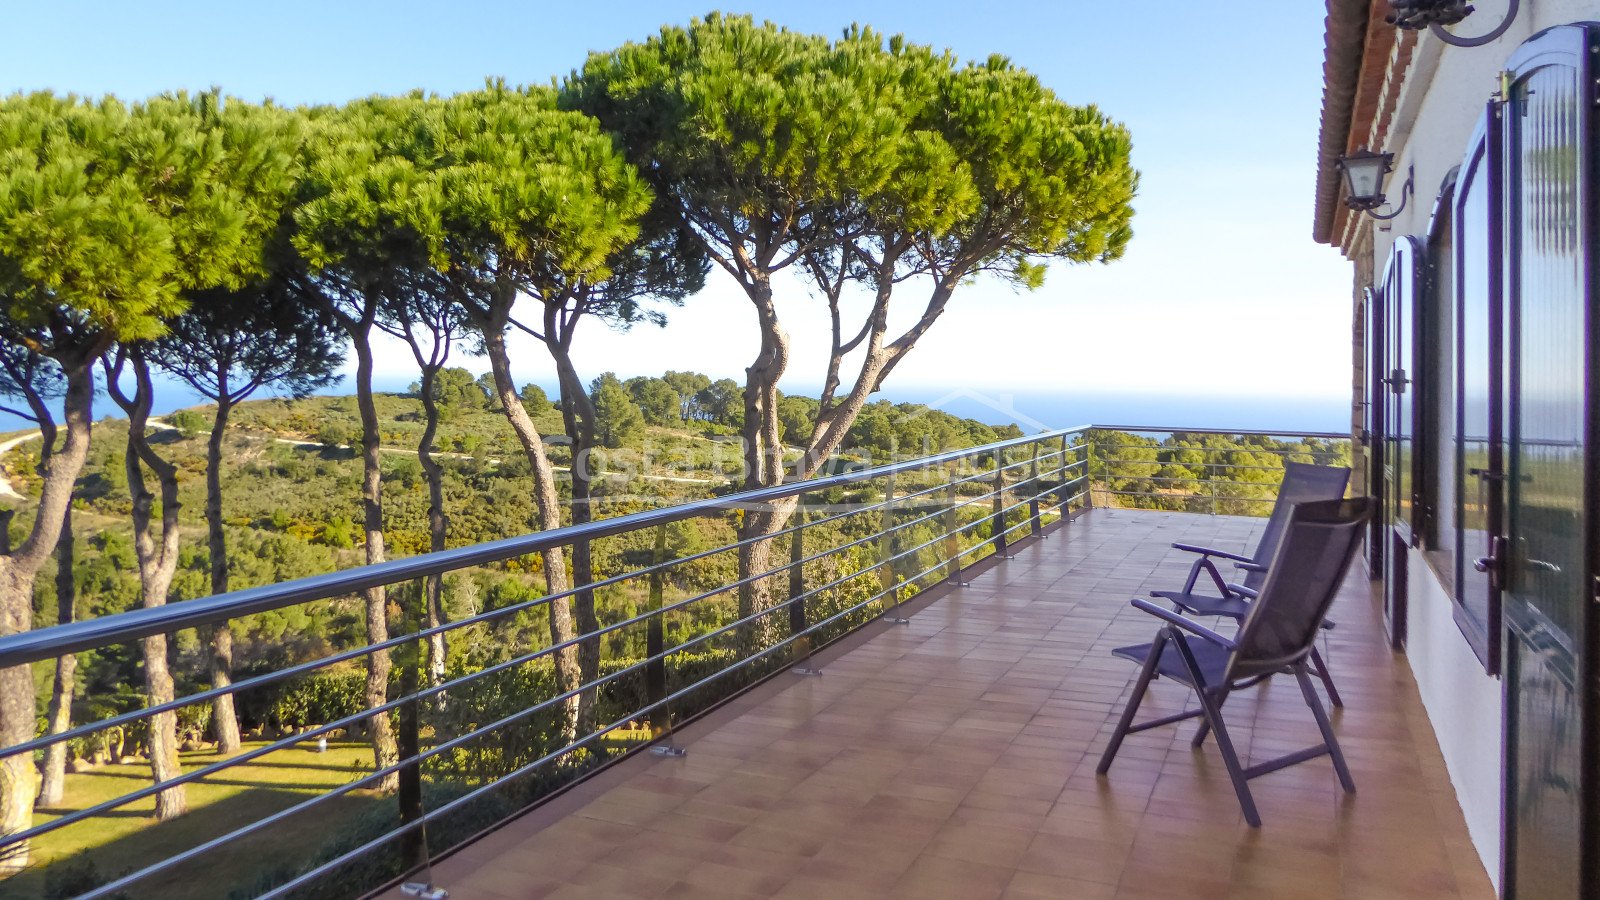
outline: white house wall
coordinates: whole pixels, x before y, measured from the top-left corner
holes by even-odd
[[[1373,271],[1381,272],[1397,235],[1415,235],[1425,240],[1437,192],[1448,170],[1460,164],[1485,103],[1498,87],[1498,74],[1513,51],[1532,34],[1549,27],[1583,21],[1600,21],[1600,2],[1577,0],[1524,0],[1517,20],[1500,40],[1478,48],[1449,47],[1425,32],[1419,39],[1403,89],[1397,99],[1384,150],[1396,154],[1387,194],[1395,199],[1409,168],[1414,166],[1415,195],[1400,216],[1387,223],[1372,222]],[[1499,680],[1489,677],[1453,621],[1451,600],[1420,553],[1413,549],[1407,567],[1410,574],[1407,655],[1475,845],[1492,880],[1499,889],[1501,850],[1502,703]],[[1477,0],[1476,13],[1454,30],[1466,35],[1482,33],[1501,20],[1507,0]]]
[[[1451,599],[1417,549],[1408,552],[1409,587],[1407,660],[1440,747],[1472,840],[1496,889],[1500,887],[1501,832],[1502,708],[1500,679],[1489,677],[1453,621]]]

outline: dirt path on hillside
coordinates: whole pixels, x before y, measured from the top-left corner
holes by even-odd
[[[692,484],[720,484],[728,479],[686,477],[642,474],[634,476],[645,480]],[[41,432],[36,431],[0,442],[0,458],[21,444],[41,438]],[[4,470],[0,467],[0,499],[26,500],[27,498],[12,485]],[[324,447],[320,442],[273,437],[273,442],[300,447]],[[164,421],[152,417],[146,424],[150,429],[160,431],[174,431],[178,429]],[[417,451],[402,448],[380,447],[380,452],[417,456]],[[459,459],[472,459],[471,455],[452,452],[436,451],[435,456]],[[558,472],[570,472],[570,467],[552,466]],[[497,466],[501,460],[489,457],[486,462]],[[623,473],[601,473],[602,476],[620,477]],[[340,445],[340,449],[351,449],[349,445]],[[254,435],[249,435],[253,438],[264,439]]]
[[[638,474],[631,477],[638,477],[644,480],[694,484],[721,484],[729,479],[696,478],[660,475]],[[317,441],[272,437],[272,442],[299,447],[321,448],[327,445]],[[380,453],[385,453],[418,456],[418,451],[412,449],[379,446]],[[436,451],[432,454],[436,457],[466,460],[474,459],[472,455],[448,451]],[[147,422],[149,428],[159,430],[177,430],[172,426],[155,418]],[[624,473],[602,472],[601,476],[622,478]],[[500,464],[500,458],[486,457],[484,461],[492,465]],[[551,466],[557,472],[570,472],[570,467]],[[353,445],[341,444],[335,449],[354,450]],[[267,439],[257,435],[246,435],[253,439]],[[0,453],[3,453],[4,445],[0,445]]]
[[[35,431],[31,433],[0,442],[0,458],[21,444],[42,437],[42,432]],[[4,470],[0,468],[0,498],[23,500],[27,498],[14,488]]]

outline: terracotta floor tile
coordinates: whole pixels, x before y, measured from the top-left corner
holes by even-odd
[[[1002,896],[1006,900],[1027,900],[1031,898],[1048,898],[1052,900],[1108,900],[1117,892],[1114,885],[1070,879],[1019,870],[1008,885]]]
[[[897,884],[889,896],[930,900],[965,898],[972,900],[998,898],[1014,875],[1014,870],[1004,867],[942,858],[925,854]]]
[[[845,881],[821,878],[802,874],[791,879],[774,896],[783,900],[874,900],[884,895],[882,890]]]

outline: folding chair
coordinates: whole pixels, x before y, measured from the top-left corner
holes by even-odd
[[[1290,510],[1301,502],[1339,499],[1344,495],[1350,472],[1348,468],[1286,462],[1284,475],[1276,501],[1257,545],[1249,557],[1214,549],[1178,543],[1171,545],[1176,549],[1199,554],[1182,589],[1178,591],[1152,591],[1151,596],[1173,603],[1176,609],[1198,616],[1216,616],[1241,620],[1249,610],[1250,602],[1263,583],[1267,565],[1277,548]],[[1344,705],[1321,654],[1314,651],[1311,660],[1313,673],[1323,682],[1331,703],[1337,707]],[[1241,585],[1224,580],[1215,562],[1219,558],[1231,561],[1246,574]],[[1208,574],[1220,597],[1195,591],[1202,572]],[[1331,629],[1335,623],[1325,622],[1323,627]]]
[[[1212,731],[1248,823],[1258,828],[1261,821],[1248,787],[1249,779],[1326,754],[1330,756],[1343,790],[1354,794],[1355,786],[1327,716],[1313,688],[1308,663],[1321,625],[1361,544],[1362,527],[1375,505],[1370,498],[1299,503],[1289,512],[1280,542],[1258,597],[1251,603],[1236,636],[1231,640],[1173,611],[1142,599],[1133,599],[1133,606],[1166,622],[1152,643],[1116,649],[1114,654],[1143,664],[1132,694],[1096,770],[1105,776],[1127,734],[1198,717],[1203,719],[1201,729]],[[1254,686],[1277,674],[1294,674],[1323,738],[1321,744],[1247,767],[1241,766],[1220,711],[1230,693]],[[1149,685],[1158,674],[1194,689],[1200,708],[1136,724],[1132,721]]]

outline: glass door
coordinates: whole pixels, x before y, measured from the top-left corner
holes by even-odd
[[[1384,586],[1385,616],[1392,648],[1403,649],[1406,635],[1407,571],[1408,549],[1414,545],[1415,482],[1414,421],[1416,406],[1413,385],[1416,323],[1421,276],[1421,254],[1418,240],[1404,235],[1394,243],[1383,279],[1380,297],[1383,320],[1374,402],[1381,405],[1382,437],[1380,502],[1382,511],[1378,539],[1383,545],[1379,560]]]
[[[1490,673],[1499,673],[1501,664],[1501,595],[1496,551],[1502,534],[1504,467],[1503,403],[1504,359],[1503,263],[1502,108],[1491,101],[1477,128],[1459,178],[1454,221],[1456,313],[1455,420],[1451,451],[1454,509],[1454,619]]]
[[[1365,459],[1366,493],[1383,508],[1385,501],[1386,406],[1384,401],[1387,358],[1385,335],[1387,331],[1385,298],[1380,284],[1379,290],[1367,289],[1364,293],[1364,333],[1363,360],[1365,367],[1364,417],[1363,428]],[[1384,515],[1377,515],[1368,524],[1367,560],[1370,579],[1383,580],[1387,529]]]
[[[1528,900],[1564,900],[1587,895],[1581,883],[1584,777],[1583,767],[1585,618],[1590,590],[1586,463],[1588,420],[1589,247],[1592,237],[1587,215],[1590,86],[1585,70],[1590,38],[1584,27],[1554,28],[1524,46],[1509,64],[1513,78],[1503,111],[1505,206],[1506,417],[1505,522],[1498,562],[1504,590],[1506,725],[1506,896]]]

